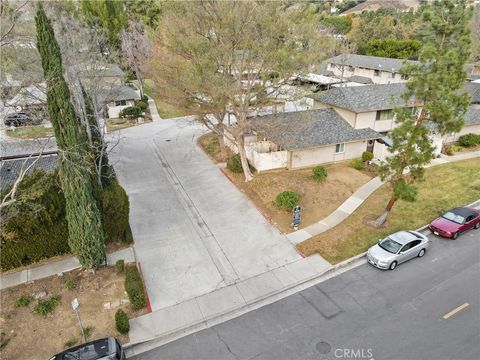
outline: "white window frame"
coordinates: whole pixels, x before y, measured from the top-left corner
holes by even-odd
[[[335,149],[335,154],[341,154],[345,153],[345,143],[339,143],[334,146],[336,146]],[[337,152],[337,147],[340,150],[338,151]]]

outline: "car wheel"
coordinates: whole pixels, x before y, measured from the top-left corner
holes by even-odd
[[[425,249],[421,249],[419,253],[418,252],[418,257],[423,257],[425,253]]]
[[[480,227],[480,222],[477,222],[474,227],[475,229],[479,229]]]
[[[389,270],[394,270],[396,268],[397,264],[397,262],[395,261],[391,263],[389,267]]]
[[[454,233],[452,238],[455,240],[458,238],[459,233],[457,232],[455,233]]]

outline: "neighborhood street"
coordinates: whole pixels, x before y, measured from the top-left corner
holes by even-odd
[[[434,243],[424,258],[413,260],[401,265],[395,271],[383,271],[365,264],[296,294],[237,318],[178,340],[134,357],[136,359],[209,359],[289,359],[438,359],[480,359],[478,343],[480,336],[480,319],[479,304],[480,284],[478,280],[480,269],[480,231],[471,231],[462,235],[455,241],[430,236]]]

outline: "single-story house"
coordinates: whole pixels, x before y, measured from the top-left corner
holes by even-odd
[[[83,70],[81,76],[83,80],[88,84],[88,83],[101,81],[102,87],[107,86],[119,86],[124,84],[125,80],[125,74],[123,70],[116,64],[94,64],[96,65],[87,64]]]
[[[118,118],[121,111],[125,108],[135,105],[135,102],[141,99],[139,91],[129,86],[124,85],[120,86],[117,86],[107,90],[100,97],[100,104],[106,106],[106,113],[109,118]]]
[[[9,100],[4,104],[13,111],[21,111],[25,112],[34,119],[38,119],[42,120],[47,118],[46,83],[40,83],[34,84],[19,89],[17,93]]]
[[[335,76],[347,79],[358,76],[364,84],[366,77],[376,84],[386,84],[404,82],[405,80],[398,72],[406,60],[399,59],[371,56],[352,54],[342,54],[325,60],[327,71],[331,71]],[[352,82],[361,82],[354,80],[348,80]]]
[[[245,137],[245,147],[248,161],[258,172],[281,168],[294,169],[309,167],[321,164],[334,163],[360,157],[364,151],[368,150],[372,151],[373,142],[383,136],[370,128],[355,129],[337,113],[331,109],[317,109],[312,110],[293,112],[286,112],[258,117],[251,120],[251,133]],[[232,136],[227,131],[225,140],[227,145],[234,151],[238,151]]]

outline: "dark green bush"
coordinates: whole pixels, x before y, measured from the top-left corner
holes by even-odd
[[[148,108],[148,103],[143,101],[138,101],[136,104],[136,106],[140,108],[142,110],[144,110]]]
[[[322,166],[317,166],[312,169],[313,175],[314,180],[315,180],[320,182],[326,180],[328,173],[327,175],[327,170]]]
[[[373,153],[369,151],[366,151],[362,153],[362,161],[364,162],[371,161],[373,159],[374,155]]]
[[[147,103],[148,105],[148,101],[149,99],[147,95],[143,95],[141,99],[141,101]]]
[[[138,118],[142,116],[142,109],[138,106],[129,106],[131,107],[127,107],[120,111],[119,116],[121,118],[134,119]]]
[[[282,208],[290,210],[293,209],[294,206],[298,205],[300,197],[299,196],[296,192],[287,190],[282,192],[277,195],[275,202],[276,205]]]
[[[56,307],[60,302],[61,298],[59,295],[54,295],[49,298],[45,300],[38,300],[38,302],[35,306],[34,309],[35,313],[39,314],[40,315],[46,316],[50,313],[53,312]]]
[[[127,293],[131,303],[134,309],[140,309],[146,307],[146,296],[142,278],[137,268],[134,264],[133,266],[125,266],[125,289]]]
[[[117,274],[118,273],[120,273],[124,272],[125,264],[124,265],[124,260],[122,259],[118,260],[117,260],[115,264]]]
[[[129,223],[129,202],[128,197],[125,191],[115,179],[111,184],[104,188],[101,201],[102,213],[102,220],[105,236],[105,241],[107,242],[119,241],[129,243],[132,239]]]
[[[459,137],[459,141],[460,145],[467,147],[472,147],[476,145],[480,144],[480,134],[476,134],[470,133],[468,134],[466,134]]]
[[[56,173],[45,174],[44,172],[35,171],[21,182],[18,189],[16,202],[1,209],[0,214],[2,221],[0,236],[1,245],[0,258],[0,266],[3,271],[42,260],[51,257],[71,252],[68,245],[68,230],[65,215],[65,200],[60,188]]]
[[[240,156],[239,154],[235,154],[235,155],[230,156],[227,161],[227,169],[235,173],[239,173],[243,172]]]
[[[15,308],[21,307],[25,307],[29,305],[33,299],[32,296],[23,294],[22,296],[15,300],[14,305]]]
[[[349,165],[355,169],[360,170],[365,169],[365,164],[362,160],[361,158],[356,158],[351,160],[350,159]]]
[[[128,333],[129,331],[129,320],[127,315],[122,309],[118,309],[115,314],[115,318],[116,328],[119,333],[124,334]]]

